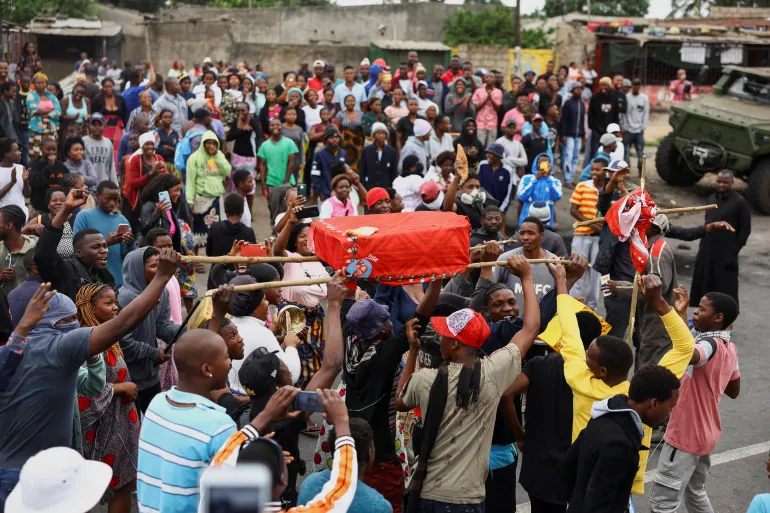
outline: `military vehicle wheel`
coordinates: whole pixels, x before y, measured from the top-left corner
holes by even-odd
[[[675,134],[670,132],[661,142],[656,155],[655,163],[658,174],[663,180],[669,184],[677,186],[689,186],[698,182],[701,179],[690,170],[679,152],[674,145]]]
[[[753,168],[748,181],[748,195],[750,203],[758,210],[764,214],[770,215],[770,160],[765,159],[757,162]]]

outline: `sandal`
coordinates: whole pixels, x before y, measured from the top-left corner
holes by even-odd
[[[299,433],[303,434],[307,436],[317,436],[319,435],[322,427],[314,424],[310,424]]]

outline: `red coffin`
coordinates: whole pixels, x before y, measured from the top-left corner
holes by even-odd
[[[313,221],[310,232],[309,246],[320,259],[336,269],[340,269],[348,276],[396,285],[450,278],[465,269],[469,265],[470,225],[467,217],[447,212],[414,212],[412,213],[383,214],[333,218]],[[372,235],[354,235],[349,232],[364,227],[377,228]]]

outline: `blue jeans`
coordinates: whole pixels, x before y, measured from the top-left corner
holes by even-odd
[[[19,132],[19,148],[21,151],[21,162],[26,168],[29,164],[29,130],[23,130]]]
[[[624,150],[625,152],[624,159],[630,166],[630,148],[633,143],[635,150],[638,161],[638,169],[641,173],[642,163],[642,156],[644,152],[645,143],[644,138],[644,131],[637,133],[632,133],[626,132],[623,136]]]
[[[20,471],[0,469],[0,511],[5,511],[5,502],[12,491],[18,483],[19,479]]]
[[[579,155],[582,145],[582,139],[578,137],[567,137],[563,152],[562,161],[562,167],[564,174],[564,183],[572,182],[574,173],[578,166]]]

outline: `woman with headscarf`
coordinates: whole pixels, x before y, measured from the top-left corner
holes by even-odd
[[[287,100],[286,105],[280,113],[279,117],[282,122],[285,122],[286,108],[292,107],[296,109],[297,115],[295,122],[304,131],[306,128],[306,121],[305,114],[302,108],[302,103],[304,98],[302,90],[297,87],[292,87],[287,93]]]
[[[459,136],[454,139],[454,148],[457,153],[457,147],[461,145],[467,157],[470,170],[475,170],[479,163],[483,158],[485,154],[485,148],[477,136],[477,127],[475,119],[471,118],[466,118],[462,124]]]
[[[234,395],[246,396],[246,392],[240,384],[238,373],[243,362],[250,354],[259,348],[264,348],[269,352],[277,355],[279,359],[285,363],[292,375],[292,383],[296,383],[300,375],[301,364],[297,347],[300,341],[297,335],[284,337],[284,350],[281,346],[273,333],[264,325],[269,313],[269,303],[266,298],[263,290],[237,293],[233,295],[229,311],[231,315],[231,321],[236,325],[244,340],[244,360],[237,360],[233,360],[229,378],[230,388]],[[229,283],[233,285],[246,285],[258,283],[254,276],[248,274],[234,277]]]
[[[451,123],[452,131],[459,132],[462,128],[466,119],[475,119],[475,107],[471,101],[472,97],[472,93],[467,87],[465,82],[460,78],[451,85],[444,101],[444,113],[450,117]]]
[[[242,84],[242,90],[243,100],[249,107],[249,112],[251,116],[256,116],[258,112],[255,93],[256,87],[255,81],[253,77],[247,73]]]
[[[374,85],[378,83],[382,79],[378,78],[383,67],[378,64],[372,64],[370,67],[370,74],[368,82],[364,86],[367,96],[368,97]]]
[[[137,462],[139,435],[138,428],[138,413],[135,403],[138,393],[137,385],[132,382],[118,341],[102,354],[106,367],[106,383],[100,394],[94,397],[79,395],[78,400],[81,411],[80,420],[84,458],[95,461],[103,461],[110,456],[113,478],[100,501],[102,505],[109,504],[110,512],[129,513],[131,506],[131,493],[137,473]],[[95,327],[114,318],[118,312],[115,290],[104,284],[89,284],[79,290],[76,297],[77,317],[81,327]]]
[[[139,201],[142,189],[155,177],[166,172],[166,168],[164,160],[155,150],[155,136],[154,132],[149,132],[142,134],[139,138],[139,149],[132,154],[128,161],[124,180],[123,195],[128,199],[131,209],[135,211],[139,205]]]
[[[209,228],[214,223],[224,219],[223,196],[225,192],[224,181],[233,169],[220,148],[220,142],[216,134],[209,130],[202,135],[199,147],[189,158],[187,164],[187,178],[185,192],[187,202],[193,215],[193,224],[192,229],[199,247],[205,247],[207,242]]]
[[[301,387],[307,384],[315,373],[320,369],[326,337],[324,326],[325,313],[320,303],[326,300],[327,289],[325,284],[285,288],[282,293],[286,304],[296,305],[303,310],[306,320],[307,330],[298,349],[302,365],[301,376],[296,384]],[[273,256],[314,256],[308,245],[309,224],[298,222],[294,208],[287,213],[288,219],[277,239],[273,248]],[[309,279],[330,276],[321,262],[291,262],[284,264],[284,280]]]
[[[58,140],[59,121],[62,114],[62,109],[59,101],[54,94],[48,91],[48,76],[39,71],[35,76],[35,90],[30,90],[26,99],[26,103],[29,114],[29,159],[41,157],[40,145],[43,139],[48,138]]]

